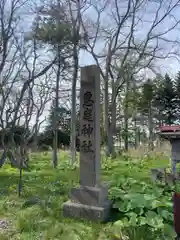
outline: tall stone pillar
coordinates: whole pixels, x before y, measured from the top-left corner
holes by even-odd
[[[108,191],[107,186],[101,185],[100,178],[100,110],[100,71],[96,65],[89,65],[91,66],[81,67],[81,78],[80,101],[80,187],[71,189],[70,196],[70,201],[64,203],[63,208],[63,215],[66,217],[84,218],[89,220],[100,221],[106,221],[110,213],[111,204],[107,197],[108,195]]]

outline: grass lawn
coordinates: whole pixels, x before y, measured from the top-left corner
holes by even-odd
[[[72,240],[123,240],[128,239],[132,240],[165,239],[167,238],[160,238],[163,227],[172,225],[172,220],[168,220],[168,216],[162,217],[163,223],[154,215],[155,222],[150,225],[146,223],[142,224],[141,222],[149,217],[148,214],[154,212],[157,208],[167,213],[172,210],[165,205],[162,206],[158,205],[164,193],[159,195],[159,190],[164,188],[161,186],[155,187],[150,179],[150,169],[156,167],[163,167],[168,165],[168,158],[157,157],[144,159],[131,159],[124,157],[113,160],[109,159],[103,161],[102,168],[102,176],[103,180],[110,182],[110,197],[114,202],[114,207],[112,219],[113,221],[106,224],[101,224],[63,218],[62,213],[62,205],[68,198],[68,194],[69,190],[73,185],[77,185],[79,180],[78,167],[70,168],[67,162],[67,153],[61,151],[60,156],[58,169],[54,170],[51,165],[51,155],[36,154],[31,156],[31,172],[23,171],[23,189],[21,198],[17,196],[18,170],[11,168],[7,163],[0,171],[0,240],[10,239],[13,240],[34,240],[38,239],[47,240],[65,239]],[[158,206],[154,207],[147,205],[148,200],[139,206],[135,203],[131,203],[130,207],[127,211],[123,209],[127,208],[130,201],[127,198],[129,192],[135,194],[133,199],[139,196],[152,196],[151,191],[155,194],[154,203]],[[168,193],[166,198],[169,204],[171,193]],[[153,234],[147,239],[147,229]],[[128,216],[129,221],[126,225],[122,226],[123,221],[127,220]],[[3,220],[7,220],[7,229],[3,224]],[[135,215],[132,214],[136,214],[136,218],[135,222],[130,222]],[[157,223],[162,225],[156,230]],[[144,190],[147,194],[141,191],[144,185]],[[122,212],[118,211],[122,207]],[[137,213],[140,209],[142,213]],[[126,199],[122,198],[126,195]],[[152,210],[147,212],[147,209]],[[169,236],[168,240],[172,239]]]

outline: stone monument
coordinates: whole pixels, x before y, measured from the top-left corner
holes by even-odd
[[[102,222],[108,220],[109,215],[111,207],[111,203],[108,199],[108,189],[106,185],[101,185],[100,180],[100,73],[99,68],[95,65],[89,65],[91,66],[81,67],[81,78],[80,101],[80,186],[77,188],[72,188],[70,192],[70,200],[63,204],[63,214],[65,217],[82,218],[94,221],[98,221]]]

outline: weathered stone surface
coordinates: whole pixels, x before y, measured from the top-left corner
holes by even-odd
[[[96,65],[81,68],[81,79],[80,102],[80,128],[79,132],[80,150],[80,188],[73,188],[70,193],[70,201],[64,203],[63,208],[63,215],[66,217],[82,218],[95,221],[106,221],[110,212],[111,204],[108,200],[108,190],[106,186],[101,186],[100,181],[100,113],[100,72]]]
[[[71,189],[71,194],[70,196],[72,201],[74,202],[83,204],[91,206],[103,206],[106,201],[107,201],[108,195],[108,190],[106,186],[100,188],[96,187],[85,187],[75,188]]]
[[[100,174],[100,74],[99,70],[96,65],[81,68],[81,79],[80,102],[80,137],[79,135],[80,143],[80,185],[85,186],[93,186],[91,187],[97,186],[100,182],[100,178],[99,180]]]
[[[63,204],[63,216],[66,217],[71,217],[79,219],[85,219],[93,221],[102,222],[103,222],[107,221],[110,215],[111,207],[111,202],[107,201],[102,207],[92,206],[76,203],[69,201]]]

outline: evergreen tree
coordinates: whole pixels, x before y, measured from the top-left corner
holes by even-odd
[[[72,49],[73,45],[72,41],[74,41],[72,31],[72,23],[68,21],[68,19],[66,15],[65,6],[59,2],[55,5],[52,3],[48,4],[39,11],[39,15],[36,19],[33,26],[32,33],[35,39],[37,39],[40,43],[44,44],[50,48],[56,57],[56,65],[55,63],[56,71],[55,94],[55,106],[56,110],[52,112],[53,119],[52,123],[53,123],[53,143],[52,162],[55,169],[58,164],[57,147],[58,149],[58,130],[59,124],[58,120],[59,98],[60,79],[63,74],[64,77],[67,69],[69,71],[70,66],[69,63],[69,57],[72,53]]]
[[[152,150],[153,150],[153,118],[154,114],[153,109],[153,101],[154,97],[155,87],[152,81],[152,80],[149,79],[143,84],[142,89],[142,96],[140,100],[140,109],[144,116],[145,115],[146,115],[148,119],[148,123],[149,139],[149,149]]]
[[[71,113],[67,108],[61,107],[61,106],[56,109],[55,106],[52,105],[50,111],[48,119],[48,125],[46,126],[46,130],[53,130],[53,126],[54,116],[55,111],[56,111],[58,122],[57,126],[59,130],[61,130],[63,133],[70,134],[70,123]]]
[[[173,124],[174,122],[177,118],[176,98],[176,93],[173,81],[168,74],[166,74],[158,89],[157,90],[155,99],[154,104],[161,112],[161,113],[164,118],[164,122],[168,124]]]
[[[155,88],[151,80],[149,79],[143,84],[142,89],[142,93],[140,98],[139,99],[139,109],[143,114],[144,115],[148,115],[149,113],[149,109],[152,105],[152,103],[154,96],[154,92]]]
[[[176,98],[175,96],[176,110],[176,114],[177,120],[179,123],[180,117],[180,71],[179,71],[176,76],[175,81],[175,90]]]
[[[180,97],[180,71],[179,71],[176,76],[175,80],[176,94],[178,97],[179,99]]]

